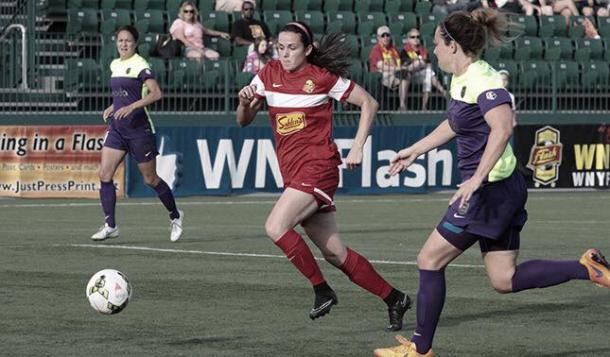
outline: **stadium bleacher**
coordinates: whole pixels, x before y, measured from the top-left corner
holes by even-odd
[[[517,39],[505,47],[487,49],[482,57],[499,69],[508,69],[512,76],[510,89],[518,95],[526,95],[533,91],[538,95],[561,95],[561,88],[580,89],[590,95],[603,95],[608,89],[610,18],[592,18],[599,30],[600,39],[583,39],[582,17],[574,17],[567,28],[563,16],[540,16],[510,15],[513,21],[522,26],[519,32],[511,32]],[[115,55],[113,33],[119,25],[132,24],[142,33],[138,49],[143,56],[149,57],[159,35],[165,33],[175,18],[180,0],[161,1],[157,0],[42,0],[38,8],[42,17],[49,16],[56,22],[51,28],[53,33],[74,44],[72,53],[55,64],[64,67],[65,75],[57,81],[60,90],[72,91],[71,97],[103,96],[94,89],[105,88],[97,83],[79,83],[74,80],[105,80],[92,72],[105,73],[109,62]],[[406,32],[412,27],[419,27],[424,45],[429,50],[434,64],[432,37],[435,29],[442,17],[432,11],[432,5],[429,1],[415,0],[337,0],[333,1],[313,0],[258,0],[256,17],[265,21],[273,34],[277,34],[279,28],[289,21],[301,20],[310,24],[314,33],[345,32],[352,48],[352,77],[362,82],[368,90],[385,91],[377,85],[378,75],[369,73],[368,56],[375,43],[375,30],[382,25],[389,25],[395,42],[400,49],[406,40]],[[221,53],[222,62],[198,66],[182,59],[168,61],[152,59],[159,71],[168,71],[158,75],[167,80],[167,84],[171,89],[209,94],[221,100],[237,87],[225,81],[238,78],[243,85],[246,76],[239,75],[247,49],[218,38],[205,38],[205,45]],[[230,32],[231,24],[241,17],[241,13],[214,12],[214,1],[199,0],[200,21],[207,27],[221,31]],[[438,93],[432,92],[436,99],[433,109],[443,110],[446,102]],[[16,76],[6,74],[0,82],[5,87],[13,82],[6,80]],[[397,106],[387,100],[383,109],[395,110]],[[385,98],[397,98],[397,92],[382,93]],[[418,91],[412,91],[415,97]]]

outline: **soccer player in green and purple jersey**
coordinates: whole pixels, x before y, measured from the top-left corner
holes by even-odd
[[[154,126],[145,107],[163,98],[162,92],[147,61],[136,53],[138,33],[133,26],[123,26],[117,30],[117,49],[120,56],[111,63],[111,73],[112,104],[103,113],[103,118],[110,122],[104,142],[99,176],[101,182],[100,197],[106,223],[90,238],[97,241],[118,237],[119,231],[115,221],[116,194],[113,179],[115,171],[127,153],[135,160],[146,185],[154,189],[163,204],[169,212],[170,222],[170,241],[177,241],[182,235],[183,212],[177,209],[174,197],[169,186],[156,174],[156,155],[158,155]]]

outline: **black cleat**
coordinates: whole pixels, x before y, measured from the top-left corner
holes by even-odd
[[[316,293],[314,303],[314,305],[309,314],[309,317],[313,320],[317,318],[321,317],[329,313],[333,305],[338,304],[338,300],[336,295],[333,290],[327,290],[327,291]]]
[[[408,295],[402,293],[394,305],[388,307],[389,321],[389,325],[385,328],[388,332],[401,330],[403,325],[403,317],[405,313],[411,306],[411,300]]]

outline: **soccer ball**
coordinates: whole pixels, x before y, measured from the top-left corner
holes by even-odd
[[[116,314],[123,310],[127,305],[131,296],[132,290],[131,286],[126,276],[122,273],[113,269],[104,269],[94,274],[89,281],[86,288],[86,295],[92,307],[98,312],[104,314]]]

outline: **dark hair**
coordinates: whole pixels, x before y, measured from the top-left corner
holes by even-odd
[[[307,24],[298,21],[289,23],[282,28],[279,32],[292,32],[299,35],[305,47],[312,46],[312,51],[307,57],[308,62],[317,66],[323,68],[340,77],[348,77],[350,73],[351,61],[351,48],[348,42],[345,34],[333,33],[323,36],[318,46],[315,45],[312,31]]]
[[[134,39],[134,40],[137,44],[139,38],[139,34],[136,28],[130,25],[125,25],[120,27],[116,30],[115,34],[118,38],[118,34],[123,31],[126,31],[130,33]]]
[[[510,21],[507,16],[493,9],[476,9],[470,13],[463,11],[454,12],[447,17],[439,26],[443,39],[447,45],[452,40],[456,41],[462,48],[465,54],[474,57],[479,57],[482,52],[488,44],[498,46],[512,41],[514,39],[506,35],[508,30],[519,27]]]
[[[253,7],[255,7],[255,5],[252,1],[246,0],[244,2],[243,0],[242,7],[243,10],[244,5],[249,4]]]
[[[272,46],[269,40],[263,37],[258,37],[254,39],[254,50],[257,55],[259,58],[259,60],[265,64],[272,58],[271,51]],[[267,49],[265,53],[261,54],[258,51],[260,44],[263,40],[267,42]]]

